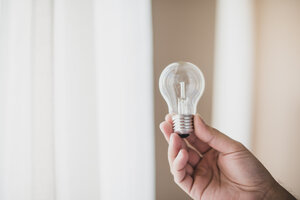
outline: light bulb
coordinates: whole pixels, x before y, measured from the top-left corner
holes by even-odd
[[[183,138],[187,137],[194,131],[193,118],[196,113],[197,107],[198,102],[204,91],[205,86],[205,82],[204,77],[202,73],[198,67],[191,63],[187,62],[176,62],[169,65],[165,68],[161,74],[159,81],[159,85],[160,91],[168,106],[169,113],[172,114],[173,128],[175,133],[179,134],[179,136]]]

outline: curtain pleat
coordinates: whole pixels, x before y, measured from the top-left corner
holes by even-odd
[[[103,199],[154,199],[154,161],[153,138],[152,73],[152,50],[151,21],[151,5],[149,0],[132,0],[128,1],[116,0],[112,1],[108,0],[103,1],[97,1],[95,5],[96,53],[98,101],[98,118],[100,157],[100,194]]]
[[[254,66],[254,45],[255,41],[254,34],[254,2],[250,0],[230,0],[226,1],[218,0],[216,7],[216,25],[215,58],[214,79],[212,117],[213,126],[218,128],[231,137],[241,142],[249,148],[251,144],[252,118],[253,80]]]
[[[1,82],[0,91],[1,96],[0,99],[0,157],[0,199],[19,200],[17,199],[31,200],[32,194],[32,168],[33,166],[32,161],[33,157],[32,152],[32,125],[33,121],[32,116],[32,47],[31,39],[32,33],[32,23],[31,19],[32,15],[32,4],[31,0],[17,1],[1,1],[0,20],[0,77]]]

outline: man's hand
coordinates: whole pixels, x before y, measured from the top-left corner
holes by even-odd
[[[161,123],[160,127],[165,137],[169,144],[168,153],[168,158],[171,171],[174,177],[174,181],[188,194],[194,199],[296,199],[278,184],[262,164],[240,143],[223,134],[217,130],[206,125],[199,115],[195,115],[194,120],[194,127],[195,133],[184,139],[180,138],[176,133],[173,133],[171,115],[166,115],[166,121]]]

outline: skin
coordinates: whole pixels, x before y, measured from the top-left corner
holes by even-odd
[[[168,158],[171,172],[178,186],[194,199],[246,199],[295,199],[292,195],[279,185],[267,170],[251,152],[240,143],[230,138],[224,134],[206,124],[199,115],[195,115],[194,120],[194,128],[195,132],[185,139],[180,138],[176,133],[173,133],[171,115],[167,115],[165,121],[159,125],[169,145],[168,150]]]

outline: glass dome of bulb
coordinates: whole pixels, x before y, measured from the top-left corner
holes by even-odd
[[[176,62],[167,66],[163,71],[160,77],[159,84],[161,93],[168,105],[169,113],[187,115],[196,113],[197,104],[199,100],[203,93],[205,85],[204,77],[202,73],[198,67],[191,63],[187,62]]]

